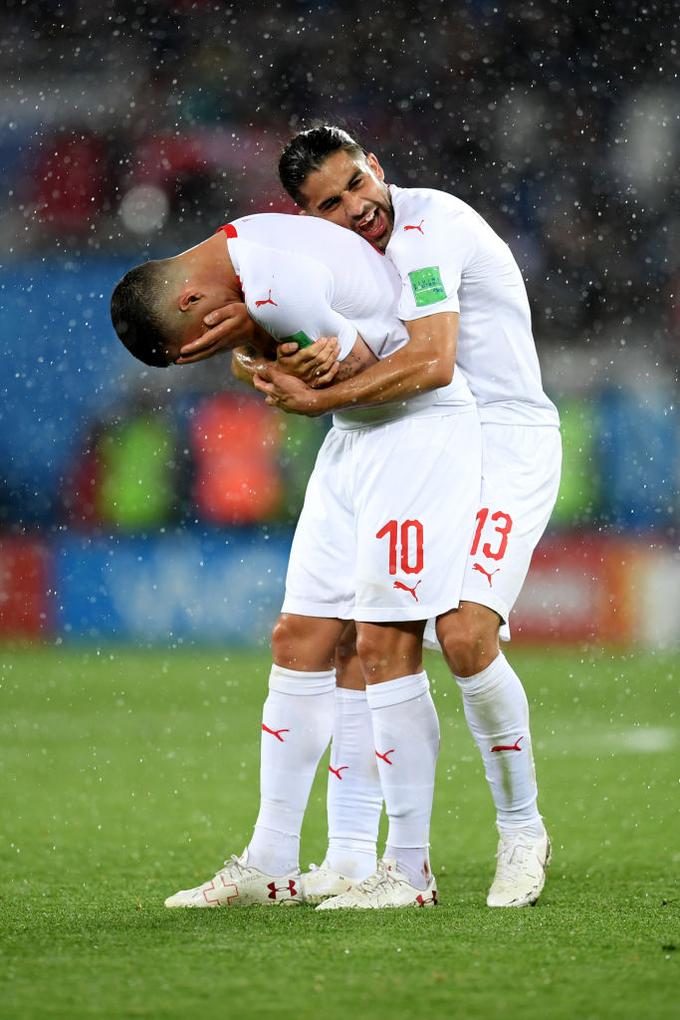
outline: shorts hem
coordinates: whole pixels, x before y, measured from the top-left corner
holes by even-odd
[[[507,624],[510,613],[510,609],[504,600],[491,594],[487,595],[482,594],[478,591],[465,591],[461,592],[460,601],[471,602],[482,605],[496,612],[501,618],[502,624]]]
[[[365,607],[357,606],[354,610],[354,619],[358,622],[372,622],[381,623],[417,621],[429,619],[458,608],[459,600],[448,602],[444,608],[440,605],[415,604],[411,607]]]
[[[322,618],[349,620],[354,619],[354,604],[346,601],[335,603],[324,603],[307,601],[286,596],[281,609],[281,613]]]

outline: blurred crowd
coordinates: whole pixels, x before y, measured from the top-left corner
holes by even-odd
[[[321,118],[343,123],[380,156],[391,181],[445,188],[473,204],[509,242],[527,278],[540,340],[570,344],[633,334],[652,357],[673,364],[680,331],[680,306],[673,296],[680,277],[679,230],[677,45],[672,4],[611,2],[598,11],[589,3],[522,2],[509,5],[473,0],[453,5],[435,0],[374,4],[352,0],[234,4],[214,0],[6,0],[0,11],[0,158],[5,186],[0,225],[9,259],[60,252],[70,257],[171,252],[196,242],[228,218],[251,210],[292,209],[276,181],[276,155],[292,132]]]

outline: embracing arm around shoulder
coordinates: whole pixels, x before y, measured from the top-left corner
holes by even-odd
[[[410,341],[393,354],[375,363],[351,378],[335,383],[323,391],[322,400],[325,412],[355,406],[379,404],[404,399],[448,385],[453,377],[458,337],[459,315],[454,312],[444,312],[406,322]]]

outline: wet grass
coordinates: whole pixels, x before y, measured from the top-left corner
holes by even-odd
[[[680,827],[677,804],[680,770],[678,707],[680,659],[661,655],[516,651],[511,656],[529,691],[544,813],[556,848],[548,884],[538,907],[522,911],[489,911],[483,906],[496,848],[492,812],[474,747],[465,727],[456,690],[436,656],[429,661],[444,734],[432,837],[442,905],[437,910],[355,915],[316,913],[308,908],[184,912],[163,910],[164,895],[208,877],[227,853],[241,852],[256,812],[259,718],[268,667],[267,656],[229,653],[2,649],[0,660],[0,1017],[211,1017],[344,1018],[359,1011],[374,1020],[431,1017],[494,1018],[519,1013],[523,1019],[675,1017],[680,989]],[[324,774],[319,774],[303,834],[303,861],[320,860],[324,847]]]

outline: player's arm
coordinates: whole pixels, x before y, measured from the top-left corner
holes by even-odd
[[[279,344],[277,350],[277,366],[288,374],[292,375],[314,388],[325,387],[334,382],[343,381],[363,371],[378,360],[361,336],[358,334],[353,348],[342,360],[338,360],[340,352],[340,345],[337,337],[322,337],[310,346],[302,348],[296,343],[287,343]]]
[[[459,316],[458,312],[442,312],[406,322],[410,341],[395,353],[367,368],[359,374],[320,390],[314,390],[295,380],[286,377],[275,368],[266,366],[264,371],[255,373],[254,385],[266,395],[269,402],[293,413],[317,415],[349,407],[380,404],[401,400],[448,385],[453,378],[458,336]]]
[[[259,372],[265,371],[273,364],[273,360],[265,357],[253,347],[248,345],[232,348],[231,369],[232,375],[239,381],[254,387],[253,377]]]
[[[313,371],[312,387],[327,385],[333,377],[348,378],[354,374],[362,371],[377,360],[375,356],[358,334],[352,351],[341,362],[336,360],[338,345],[337,337],[321,338],[312,345],[299,351],[297,344],[289,344],[287,353],[278,360],[281,371],[303,382],[303,373]],[[252,346],[246,345],[232,349],[231,372],[237,380],[254,386],[254,377],[268,372],[274,364],[274,359],[266,357]],[[330,353],[326,357],[330,362],[330,368],[326,370],[312,367],[323,363],[323,350],[327,348]],[[295,360],[298,354],[305,359],[301,362]],[[313,355],[314,347],[321,353]]]

